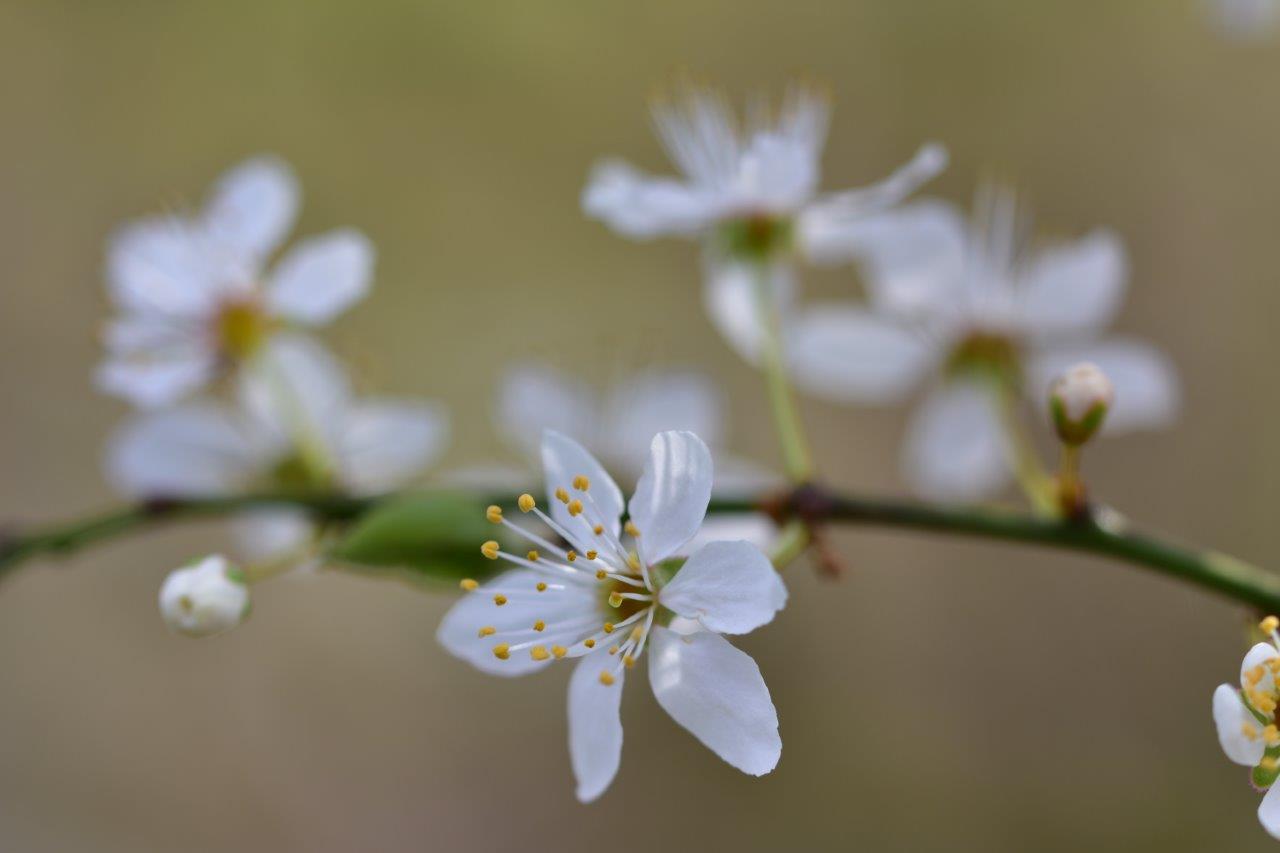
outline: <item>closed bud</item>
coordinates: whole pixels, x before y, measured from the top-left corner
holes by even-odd
[[[221,555],[211,555],[195,563],[171,572],[162,585],[159,595],[159,605],[162,617],[172,630],[193,637],[212,636],[229,630],[239,624],[248,613],[250,602],[249,592],[243,572]]]
[[[1066,445],[1079,446],[1088,441],[1100,428],[1114,400],[1114,385],[1101,369],[1092,363],[1084,362],[1070,368],[1051,384],[1049,399],[1051,416],[1058,435]]]

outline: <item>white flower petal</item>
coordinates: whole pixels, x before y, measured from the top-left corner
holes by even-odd
[[[914,489],[924,496],[947,501],[972,500],[988,496],[1006,485],[1009,476],[1005,441],[991,390],[975,382],[956,380],[948,383],[930,393],[912,416],[907,433],[904,464],[908,478]]]
[[[777,715],[767,688],[754,660],[717,634],[700,632],[684,636],[657,625],[652,631],[649,661],[650,682],[656,699],[672,718],[725,761],[743,772],[757,776],[768,773],[776,767],[781,751]]]
[[[778,528],[774,521],[765,515],[756,513],[717,513],[707,517],[696,535],[680,549],[680,555],[688,555],[696,553],[708,544],[729,541],[743,541],[766,553],[772,550],[778,539]]]
[[[695,433],[713,448],[719,443],[723,432],[722,414],[723,400],[716,386],[708,376],[694,372],[672,372],[646,371],[629,376],[613,387],[603,408],[604,422],[600,441],[615,469],[637,470],[649,453],[654,435],[667,430],[683,430]]]
[[[254,268],[243,255],[212,240],[200,230],[180,220],[169,218],[142,221],[125,227],[111,239],[108,249],[107,273],[111,296],[119,308],[135,314],[170,319],[203,319],[216,310],[220,300],[230,295],[247,295],[252,292]]]
[[[670,179],[651,177],[620,161],[605,161],[594,168],[582,196],[582,208],[587,215],[604,222],[620,234],[635,239],[648,239],[660,236],[693,234],[708,225],[722,212],[723,200],[711,191]]]
[[[942,356],[926,338],[894,320],[872,314],[855,307],[841,304],[828,304],[808,308],[794,319],[787,329],[787,359],[797,385],[814,395],[833,401],[882,404],[900,401],[919,382],[923,375]]]
[[[341,365],[325,348],[313,339],[300,335],[276,335],[242,374],[240,385],[241,404],[256,420],[275,433],[279,440],[297,447],[305,445],[313,452],[335,453],[340,444],[340,434],[345,422],[351,397],[348,379]]]
[[[1214,691],[1212,709],[1220,745],[1227,757],[1235,763],[1254,768],[1265,754],[1265,744],[1261,736],[1262,727],[1242,701],[1236,687],[1223,683]],[[1246,732],[1252,732],[1251,738]]]
[[[322,325],[328,323],[364,297],[369,290],[375,254],[372,244],[357,230],[343,229],[298,242],[279,263],[267,288],[267,300],[273,313],[303,325]]]
[[[704,262],[704,304],[712,323],[735,351],[748,362],[754,364],[759,360],[765,339],[760,321],[756,291],[759,276],[764,276],[769,295],[774,299],[776,309],[784,319],[789,315],[795,294],[794,274],[789,264],[780,262],[763,269],[751,264],[739,263],[709,255]]]
[[[745,541],[723,541],[709,543],[693,554],[660,593],[659,599],[663,606],[684,617],[697,619],[709,630],[720,633],[745,634],[771,621],[787,600],[786,588],[773,565],[757,547]]]
[[[131,354],[110,358],[98,367],[95,376],[95,384],[102,392],[125,399],[137,407],[152,409],[172,404],[196,390],[211,380],[216,372],[216,360],[213,353],[194,348],[188,348],[150,355],[144,354]]]
[[[1049,338],[1092,336],[1110,324],[1120,309],[1125,290],[1128,272],[1124,248],[1118,237],[1110,231],[1098,230],[1072,243],[1041,250],[1019,277],[1020,315],[1030,334]]]
[[[582,803],[593,801],[607,789],[617,772],[620,763],[623,733],[620,717],[620,706],[626,667],[616,667],[617,661],[602,644],[596,651],[583,657],[576,666],[570,681],[568,695],[568,721],[570,757],[577,783],[576,796]],[[600,673],[606,670],[614,674],[614,683],[607,685],[601,682]]]
[[[560,639],[554,632],[554,624],[597,614],[600,607],[594,588],[570,583],[565,590],[536,593],[536,584],[547,579],[544,573],[518,569],[503,573],[457,601],[446,614],[437,631],[437,639],[448,652],[487,673],[505,676],[523,675],[548,665],[553,659],[535,661],[527,649],[510,652],[508,660],[500,660],[493,653],[493,648],[503,641],[513,645],[534,640],[550,645]],[[495,605],[493,595],[500,590],[507,594],[507,603],[501,606]],[[533,632],[532,627],[539,618],[550,626],[542,633]],[[495,627],[497,634],[481,638],[479,632],[482,627]],[[504,636],[504,632],[524,632],[516,637]]]
[[[134,416],[111,438],[106,455],[108,476],[115,487],[124,493],[140,497],[150,497],[222,494],[247,485],[271,459],[271,448],[263,436],[246,429],[244,424],[230,412],[212,404],[198,403],[164,411]]]
[[[285,162],[273,156],[259,156],[248,160],[229,170],[218,180],[204,213],[205,226],[219,241],[260,260],[276,248],[292,226],[297,211],[299,192],[295,176]]]
[[[595,398],[590,388],[572,376],[545,366],[521,365],[507,371],[500,381],[496,410],[498,433],[514,448],[531,460],[539,460],[544,431],[549,430],[572,436],[589,445],[595,444],[598,429]]]
[[[1258,818],[1265,831],[1275,839],[1280,840],[1280,792],[1280,784],[1273,784],[1266,792],[1258,808]]]
[[[449,421],[445,409],[439,405],[422,402],[373,401],[359,403],[348,412],[339,441],[339,463],[344,483],[354,492],[369,494],[385,491],[406,484],[422,473],[446,448],[449,432]]]
[[[1176,370],[1169,358],[1159,350],[1147,344],[1129,339],[1114,338],[1104,341],[1075,347],[1056,347],[1037,355],[1028,367],[1033,401],[1047,399],[1048,390],[1053,380],[1073,365],[1082,362],[1091,362],[1099,367],[1111,381],[1115,390],[1115,400],[1103,424],[1103,433],[1116,434],[1132,430],[1158,428],[1170,425],[1179,413],[1181,392]]]
[[[596,524],[603,525],[617,536],[624,504],[622,492],[607,472],[593,456],[574,440],[553,430],[546,430],[543,435],[542,456],[546,487],[551,516],[572,536],[574,547],[581,552],[595,549],[595,538],[591,528]],[[570,515],[565,504],[555,498],[555,492],[559,487],[575,495],[572,485],[574,478],[583,474],[589,479],[589,495],[581,497],[584,503],[589,505],[588,511],[576,517]]]
[[[244,559],[253,562],[276,560],[293,555],[303,557],[304,548],[312,541],[316,531],[315,525],[305,512],[286,508],[269,508],[244,513],[234,516],[231,523],[232,533],[238,544],[238,555]]]
[[[1246,689],[1253,688],[1265,693],[1273,692],[1276,684],[1274,675],[1267,663],[1280,656],[1280,652],[1272,643],[1256,643],[1243,658],[1240,673],[1241,686]],[[1250,684],[1246,675],[1260,665],[1263,669],[1262,679],[1255,684]]]
[[[629,505],[630,517],[640,531],[637,545],[641,562],[652,565],[674,554],[696,534],[705,516],[713,484],[713,465],[709,449],[697,435],[682,431],[665,431],[652,438],[649,458]]]

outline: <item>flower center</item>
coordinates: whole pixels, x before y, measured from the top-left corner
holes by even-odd
[[[1021,379],[1021,352],[1019,344],[1007,335],[986,331],[975,331],[964,338],[954,347],[947,361],[946,370],[949,375],[978,375],[1017,385]]]
[[[726,251],[730,256],[752,261],[765,260],[790,248],[794,230],[791,218],[762,213],[756,213],[725,222],[720,227],[720,236]]]
[[[237,301],[225,305],[215,319],[215,334],[219,350],[227,358],[238,361],[244,360],[256,353],[267,338],[272,328],[272,322],[256,301]]]

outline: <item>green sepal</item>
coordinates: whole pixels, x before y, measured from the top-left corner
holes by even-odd
[[[356,520],[348,532],[329,552],[329,558],[348,564],[343,567],[356,572],[400,570],[413,580],[455,582],[463,578],[481,579],[494,573],[499,564],[485,558],[480,553],[481,543],[496,538],[497,529],[485,517],[486,506],[472,497],[458,494],[431,494],[399,497],[378,505]]]
[[[1265,769],[1261,763],[1253,769],[1251,776],[1252,785],[1260,789],[1269,788],[1280,776],[1280,746],[1267,747],[1263,758],[1270,758],[1276,762],[1271,770]]]

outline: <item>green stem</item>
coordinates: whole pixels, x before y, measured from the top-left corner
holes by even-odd
[[[923,505],[914,502],[843,495],[806,487],[785,495],[743,499],[712,499],[711,513],[769,512],[782,521],[796,519],[942,533],[1029,544],[1102,556],[1137,565],[1218,593],[1261,610],[1280,613],[1280,576],[1224,554],[1187,548],[1135,531],[1109,511],[1098,511],[1091,517],[1073,520],[982,508]],[[319,522],[348,522],[389,497],[358,498],[336,495],[309,496],[281,493],[153,502],[0,540],[0,572],[7,572],[38,556],[68,554],[83,548],[165,522],[228,515],[247,509],[284,506],[304,510]],[[507,496],[489,502],[512,503],[514,498]]]
[[[1038,514],[1053,515],[1060,511],[1055,498],[1053,480],[1045,470],[1017,411],[1019,396],[1005,381],[1000,381],[995,393],[1007,444],[1010,464],[1013,469],[1015,477],[1025,495]]]
[[[756,309],[764,344],[762,368],[765,376],[770,406],[782,452],[785,469],[790,480],[796,484],[807,482],[813,475],[811,454],[787,375],[781,337],[781,324],[777,307],[776,295],[772,293],[768,266],[764,261],[754,262]]]

